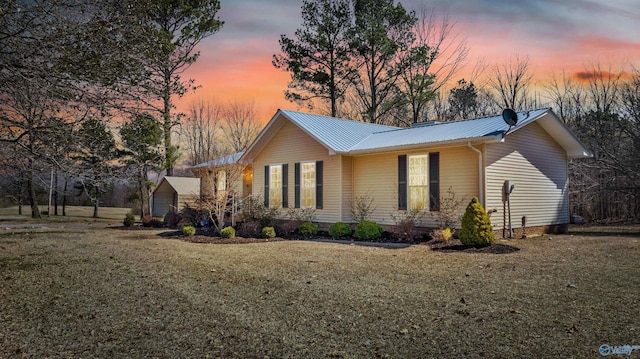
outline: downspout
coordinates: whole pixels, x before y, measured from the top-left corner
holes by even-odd
[[[467,143],[468,147],[477,153],[478,153],[478,173],[479,179],[478,177],[479,191],[479,200],[483,207],[487,207],[484,201],[484,186],[483,163],[483,156],[482,151],[481,151],[472,145],[470,141]]]

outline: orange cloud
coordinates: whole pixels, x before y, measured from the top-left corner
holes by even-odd
[[[631,78],[633,75],[627,72],[614,73],[606,71],[592,70],[594,71],[580,71],[573,74],[573,77],[577,80],[583,82],[589,82],[593,80],[601,80],[624,79]]]

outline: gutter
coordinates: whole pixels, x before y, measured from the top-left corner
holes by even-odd
[[[483,155],[482,151],[473,146],[470,141],[467,143],[468,147],[478,154],[478,174],[479,178],[478,179],[479,189],[478,194],[479,192],[479,200],[483,207],[487,208],[486,207],[484,199],[484,184],[483,161]]]

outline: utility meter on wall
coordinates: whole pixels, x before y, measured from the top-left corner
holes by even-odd
[[[515,182],[511,180],[506,180],[503,185],[502,197],[502,201],[505,202],[507,201],[508,197],[513,191],[515,187]]]

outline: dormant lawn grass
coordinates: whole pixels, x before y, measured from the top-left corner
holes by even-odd
[[[0,208],[0,222],[5,221],[14,221],[19,218],[23,222],[27,221],[31,223],[68,222],[111,222],[115,221],[121,223],[127,213],[132,210],[128,208],[106,207],[100,207],[98,211],[98,218],[92,218],[93,214],[93,207],[89,206],[66,206],[66,216],[62,216],[62,207],[58,206],[58,216],[53,215],[53,206],[51,216],[43,214],[41,219],[30,219],[31,211],[30,206],[26,205],[22,208],[23,212],[22,216],[18,215],[19,211],[17,206]],[[47,205],[38,207],[42,213],[47,211]],[[1,218],[5,216],[9,218]]]
[[[235,358],[385,358],[508,358],[512,357],[597,358],[600,345],[640,345],[640,227],[611,229],[595,227],[576,234],[500,242],[518,247],[520,251],[507,254],[435,252],[425,245],[394,249],[305,241],[282,241],[247,244],[200,244],[157,235],[162,231],[134,231],[103,229],[48,232],[0,232],[0,357],[53,358]]]

